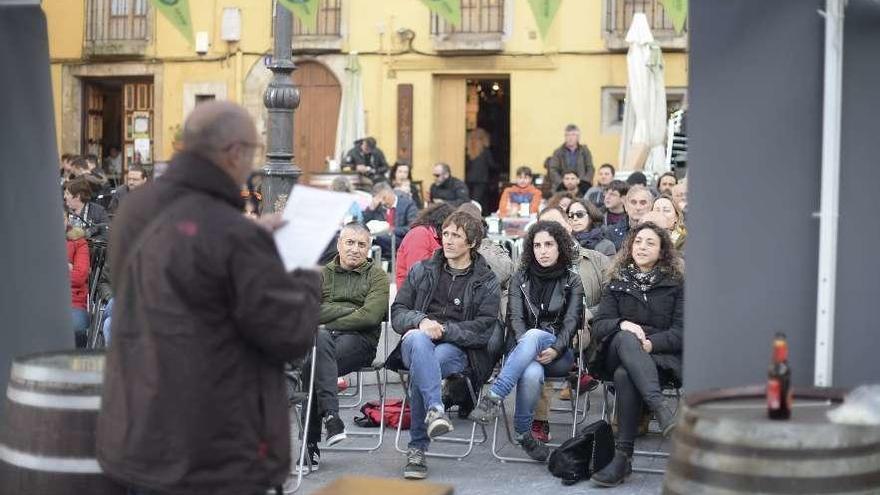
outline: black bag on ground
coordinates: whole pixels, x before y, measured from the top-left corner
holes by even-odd
[[[605,420],[600,420],[586,426],[574,437],[566,441],[549,456],[548,468],[553,476],[561,478],[563,485],[571,485],[585,479],[589,479],[593,473],[605,467],[612,459],[614,455],[614,440],[611,428]]]

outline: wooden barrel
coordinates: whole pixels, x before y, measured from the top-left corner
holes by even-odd
[[[718,390],[691,395],[684,405],[681,420],[673,436],[673,443],[662,491],[666,495],[806,494],[831,494],[864,495],[880,493],[880,427],[833,424],[827,419],[826,412],[841,404],[845,391],[836,389],[795,389],[792,416],[788,421],[767,420],[764,388],[759,386]]]
[[[0,485],[3,493],[51,495],[72,494],[125,494],[124,489],[104,476],[95,458],[95,435],[97,414],[100,408],[104,355],[99,351],[72,351],[33,355],[16,359],[12,365],[5,403],[6,420],[0,441]]]

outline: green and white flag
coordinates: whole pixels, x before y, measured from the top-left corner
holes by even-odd
[[[688,0],[661,0],[667,15],[673,23],[673,25],[677,33],[682,33],[683,31],[688,11]]]
[[[193,30],[188,0],[152,0],[154,7],[164,15],[184,37],[192,46],[194,41],[193,34]]]
[[[422,0],[423,3],[433,12],[441,16],[449,23],[455,26],[459,26],[461,23],[461,0]]]
[[[319,0],[278,0],[281,4],[299,18],[303,25],[314,32],[317,30],[317,21],[319,8]]]
[[[528,0],[537,25],[542,38],[545,38],[561,3],[561,0]]]

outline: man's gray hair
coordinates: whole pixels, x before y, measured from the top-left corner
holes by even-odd
[[[451,169],[449,165],[449,164],[443,162],[439,162],[434,165],[436,166],[440,166],[442,167],[445,174],[450,175],[451,175]]]
[[[241,140],[243,135],[243,129],[250,117],[243,108],[233,104],[224,104],[220,102],[210,103],[212,107],[209,118],[207,114],[194,119],[192,114],[185,122],[183,130],[183,142],[186,150],[208,154],[221,151]]]
[[[343,231],[347,231],[359,234],[365,235],[369,238],[372,236],[368,228],[362,224],[358,222],[353,221],[346,224],[341,228],[340,235]]]
[[[568,124],[565,128],[565,133],[572,132],[580,132],[580,130],[578,126],[574,124]]]
[[[334,178],[332,182],[330,187],[331,191],[340,192],[352,192],[352,187],[350,182],[347,177],[339,176]]]
[[[372,193],[374,196],[385,192],[393,192],[393,189],[389,183],[382,181],[384,182],[379,182],[373,185],[372,189]]]

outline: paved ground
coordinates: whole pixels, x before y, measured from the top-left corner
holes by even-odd
[[[567,488],[551,475],[544,464],[502,463],[493,457],[491,451],[491,427],[486,427],[490,437],[484,444],[476,446],[471,454],[462,460],[429,458],[429,481],[454,485],[456,495],[509,495],[513,493],[551,494],[599,493],[613,495],[655,494],[661,491],[662,475],[634,473],[621,488],[599,489],[586,481]],[[320,471],[307,476],[299,493],[313,493],[339,476],[348,474],[400,478],[405,457],[394,449],[394,431],[386,431],[382,447],[373,453],[323,452]],[[650,434],[637,440],[637,450],[654,450],[665,447],[659,435]],[[597,420],[602,407],[601,393],[594,393],[591,399],[592,406],[587,421]],[[664,460],[636,457],[636,466],[651,467],[662,467]],[[518,455],[522,451],[508,443],[502,429],[498,428],[504,446],[502,454]],[[349,409],[341,412],[350,431],[364,431],[354,426],[351,420],[357,410]],[[452,436],[470,432],[470,422],[455,419],[456,430]],[[568,438],[565,425],[553,425],[552,434],[555,440]],[[438,452],[461,446],[433,443],[431,451]],[[400,387],[396,385],[389,388],[389,397],[400,397]],[[362,445],[366,443],[364,439],[351,439],[340,445]],[[377,398],[375,387],[366,387],[367,398]],[[404,450],[409,434],[405,430],[401,435],[401,446]],[[564,414],[555,414],[554,419],[564,420]],[[568,407],[568,402],[559,402],[553,405]],[[512,404],[508,404],[508,410],[512,415]]]

